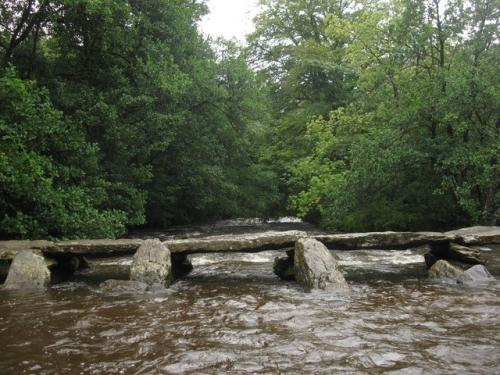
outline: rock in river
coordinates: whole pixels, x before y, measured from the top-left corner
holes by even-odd
[[[481,256],[483,252],[477,248],[473,248],[464,246],[454,243],[450,243],[448,244],[431,244],[430,247],[431,249],[429,255],[433,255],[435,258],[449,260],[466,264],[472,265],[485,263]]]
[[[429,277],[434,278],[444,278],[455,279],[461,275],[465,271],[457,266],[455,266],[444,260],[437,260],[428,270]]]
[[[168,248],[157,239],[145,240],[139,248],[134,256],[130,272],[132,281],[139,281],[147,284],[148,286],[159,285],[167,287],[172,283],[173,278],[172,269],[171,254]]]
[[[5,289],[30,289],[45,288],[50,284],[51,276],[49,268],[51,264],[39,251],[33,250],[22,250],[17,253],[13,260],[6,280],[4,286]]]
[[[447,254],[447,258],[454,260],[464,263],[469,264],[482,264],[484,263],[481,258],[481,252],[479,249],[467,247],[453,243],[451,243]]]
[[[314,239],[299,239],[295,244],[294,264],[295,276],[297,281],[308,289],[336,290],[345,291],[349,290],[348,284],[338,267],[337,262],[328,249],[320,242]]]
[[[494,278],[483,265],[475,265],[465,271],[457,277],[457,281],[459,284],[472,285],[480,284],[489,281],[494,280]]]

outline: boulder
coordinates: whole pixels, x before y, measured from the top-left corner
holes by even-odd
[[[223,252],[250,252],[266,250],[286,249],[294,246],[294,244],[299,238],[303,238],[307,236],[306,232],[296,231],[292,231],[280,232],[271,231],[267,232],[233,235],[212,236],[199,238],[168,240],[164,242],[173,254],[178,253]]]
[[[452,231],[445,233],[447,235],[454,236],[458,239],[455,241],[465,245],[475,245],[496,244],[500,244],[500,226],[476,226],[474,227],[464,228]]]
[[[275,274],[283,280],[288,281],[295,281],[294,262],[293,257],[285,257],[277,257],[274,259],[273,270]]]
[[[338,267],[337,262],[328,249],[320,242],[311,238],[306,239],[300,239],[295,243],[294,261],[295,279],[302,285],[309,289],[316,289],[346,291],[349,290],[348,284]]]
[[[454,236],[436,232],[389,232],[350,233],[344,234],[322,235],[315,236],[315,239],[321,242],[329,248],[334,249],[354,250],[359,249],[403,249],[431,243],[447,243],[454,239]]]
[[[461,273],[457,278],[457,283],[461,284],[470,285],[474,285],[479,284],[490,281],[495,279],[487,270],[484,265],[476,265]]]
[[[99,285],[100,290],[104,292],[133,293],[139,293],[144,292],[148,290],[148,284],[139,281],[123,280],[107,280]]]
[[[49,269],[49,266],[53,265],[53,261],[47,260],[39,251],[33,250],[22,250],[17,253],[12,262],[4,286],[5,289],[39,289],[49,286],[51,279],[51,273]]]
[[[458,267],[451,264],[445,260],[438,260],[429,268],[428,273],[429,277],[434,278],[440,278],[455,279],[461,275],[465,271]]]
[[[130,272],[132,282],[133,281],[139,281],[147,284],[148,286],[159,285],[166,287],[170,285],[173,279],[172,269],[171,254],[168,248],[161,243],[157,238],[152,240],[145,240],[134,255]]]

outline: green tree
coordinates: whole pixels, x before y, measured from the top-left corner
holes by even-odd
[[[357,121],[352,122],[347,156],[324,155],[317,140],[313,145],[312,155],[300,162],[299,166],[312,158],[319,164],[320,177],[308,178],[303,167],[295,171],[292,185],[297,178],[302,184],[292,196],[292,204],[304,215],[313,210],[320,211],[318,220],[328,227],[347,230],[382,229],[437,229],[481,222],[494,223],[499,204],[497,159],[499,143],[498,112],[498,57],[498,9],[493,1],[479,1],[465,6],[461,1],[444,3],[436,0],[422,2],[406,0],[386,2],[365,2],[352,19],[332,24],[328,33],[347,36],[351,41],[346,51],[349,64],[359,77],[352,102],[346,109],[350,119],[364,118],[365,130],[357,135]],[[334,113],[325,123],[335,127],[339,120]],[[333,170],[327,166],[341,161],[341,168]],[[328,144],[334,149],[337,136]]]
[[[124,233],[125,212],[103,208],[108,197],[106,193],[106,182],[99,177],[97,161],[97,147],[85,141],[85,135],[73,124],[65,122],[62,114],[53,108],[44,90],[39,90],[35,83],[21,80],[15,76],[12,70],[8,70],[0,79],[0,182],[0,236],[4,238],[25,238],[70,237],[91,236],[95,237],[116,236]]]

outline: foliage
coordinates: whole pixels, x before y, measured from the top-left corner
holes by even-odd
[[[136,226],[160,227],[242,216],[270,217],[289,212],[333,230],[436,229],[479,223],[496,223],[500,205],[499,36],[499,0],[261,0],[261,11],[246,49],[229,41],[204,39],[196,25],[207,9],[203,1],[165,0],[4,0],[0,8],[0,238],[37,238],[115,237]]]
[[[126,213],[119,210],[101,208],[104,202],[109,198],[106,193],[106,183],[99,178],[97,162],[97,148],[93,144],[87,143],[80,129],[69,123],[65,123],[61,112],[54,109],[44,91],[37,89],[34,83],[17,79],[12,71],[8,71],[0,80],[0,104],[2,109],[0,116],[0,224],[3,235],[42,238],[51,236],[64,237],[69,234],[73,236],[116,236],[124,233],[126,218]]]
[[[75,237],[118,236],[128,228],[142,225],[161,226],[245,215],[266,215],[275,195],[273,184],[274,174],[260,163],[260,140],[265,132],[263,124],[267,117],[265,90],[259,87],[256,76],[247,66],[245,57],[237,46],[225,45],[219,53],[198,32],[196,23],[207,8],[197,1],[167,0],[140,1],[132,0],[31,0],[26,2],[6,1],[1,9],[0,50],[4,72],[15,66],[19,79],[9,73],[7,80],[23,86],[34,96],[21,99],[33,104],[20,107],[18,112],[26,115],[16,119],[3,104],[0,111],[3,121],[2,135],[5,142],[12,137],[22,137],[21,129],[31,132],[37,129],[36,139],[45,139],[50,132],[55,144],[68,149],[52,147],[41,150],[35,141],[18,140],[19,146],[5,143],[0,174],[9,177],[15,163],[25,165],[11,185],[5,185],[0,206],[6,221],[0,230],[0,236],[7,238],[38,237]],[[42,102],[47,112],[30,114],[28,108]],[[27,202],[40,200],[41,193],[47,207],[39,210]],[[28,160],[36,160],[36,174],[28,168]],[[14,100],[14,92],[6,92],[3,100]],[[63,168],[71,168],[71,176],[62,175]]]
[[[498,160],[500,141],[499,112],[498,47],[498,11],[491,0],[465,4],[461,2],[448,2],[446,10],[438,0],[425,2],[405,0],[386,3],[367,3],[353,14],[350,20],[330,25],[329,34],[346,36],[351,41],[344,51],[351,67],[358,75],[355,93],[351,104],[346,108],[347,118],[334,111],[327,120],[311,121],[307,137],[314,137],[307,156],[293,169],[291,205],[304,217],[314,214],[325,227],[343,230],[420,229],[436,229],[476,223],[495,223],[500,201]],[[339,133],[338,128],[347,126],[349,130]]]

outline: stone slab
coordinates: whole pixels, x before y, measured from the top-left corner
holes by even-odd
[[[208,237],[172,240],[168,240],[164,242],[173,254],[178,253],[199,253],[222,252],[251,252],[269,250],[288,249],[293,246],[298,239],[307,237],[307,232],[297,231],[275,232],[271,231],[267,232],[239,235],[212,236]]]
[[[132,254],[141,246],[144,241],[139,239],[120,239],[116,240],[102,239],[96,240],[63,241],[54,243],[52,247],[45,249],[43,253],[52,254],[70,253],[80,255],[117,255]]]
[[[500,244],[500,226],[473,226],[475,227],[464,228],[452,231],[446,232],[446,235],[456,236],[456,242],[466,245],[479,245],[496,244]]]
[[[449,242],[455,239],[454,235],[435,232],[394,232],[388,231],[386,232],[348,233],[346,234],[321,235],[315,236],[315,239],[321,242],[330,249],[350,250],[373,249],[403,249],[431,243]]]

